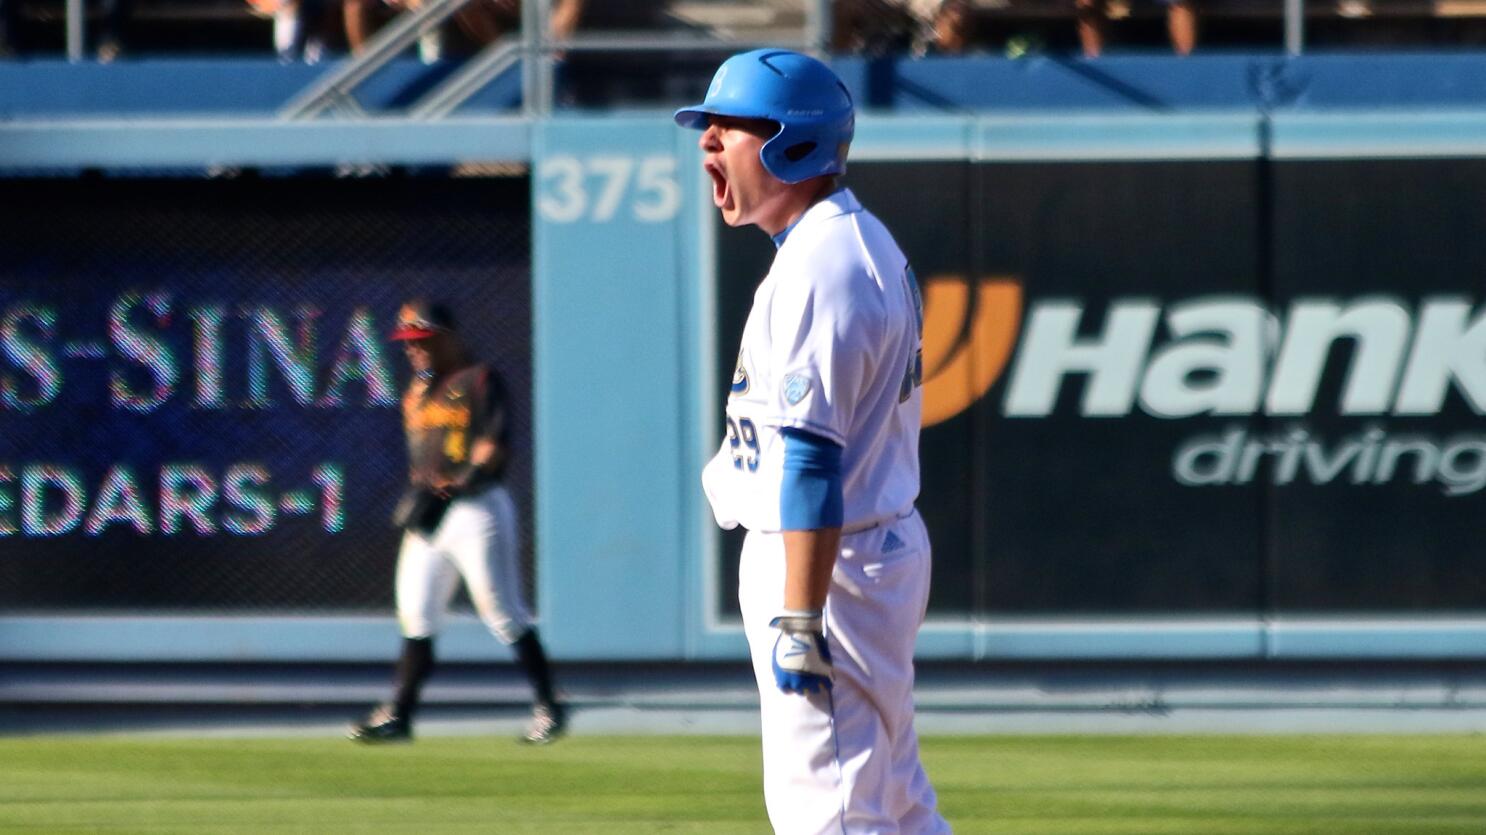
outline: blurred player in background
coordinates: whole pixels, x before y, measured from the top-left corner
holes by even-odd
[[[748,529],[741,556],[739,600],[761,698],[765,799],[772,825],[780,833],[937,833],[949,831],[920,761],[913,723],[913,648],[928,602],[931,545],[914,503],[919,490],[922,310],[916,278],[888,230],[835,178],[843,173],[855,122],[851,95],[827,65],[796,52],[764,49],[733,56],[720,66],[702,104],[676,112],[677,124],[702,130],[703,167],[713,183],[713,200],[728,226],[755,225],[771,236],[778,251],[748,316],[726,407],[726,438],[703,474],[704,488],[721,527]]]
[[[409,740],[422,688],[434,667],[433,641],[461,577],[484,624],[504,643],[512,646],[535,692],[534,716],[522,740],[536,745],[554,741],[566,728],[565,708],[555,699],[548,661],[525,604],[520,566],[518,510],[501,481],[509,458],[505,388],[494,368],[471,358],[457,336],[453,316],[446,306],[413,300],[401,308],[393,339],[402,342],[414,375],[402,401],[410,468],[410,486],[395,510],[394,521],[404,529],[396,576],[396,602],[403,639],[393,699],[350,728],[351,739],[368,743]]]

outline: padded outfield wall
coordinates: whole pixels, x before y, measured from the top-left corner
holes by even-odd
[[[366,142],[380,161],[436,158],[440,141],[496,130],[534,166],[530,179],[5,180],[0,186],[29,212],[0,232],[6,254],[0,297],[0,407],[7,430],[0,479],[0,656],[19,659],[382,659],[396,630],[389,612],[394,533],[384,524],[401,465],[395,403],[401,365],[382,339],[399,298],[411,290],[453,295],[477,342],[515,381],[523,497],[544,631],[558,656],[595,659],[743,657],[731,588],[736,541],[712,528],[695,476],[720,437],[720,408],[749,294],[773,250],[756,231],[718,229],[689,135],[658,115],[418,128]],[[1482,246],[1472,228],[1486,170],[1486,118],[1473,111],[1285,115],[1230,108],[1212,113],[864,117],[848,182],[897,232],[924,283],[927,319],[924,513],[937,545],[935,589],[920,654],[948,658],[1468,658],[1486,653],[1483,582],[1470,537],[1486,482],[1486,320],[1480,312]],[[504,659],[504,651],[464,618],[445,641],[448,658]],[[269,125],[236,160],[286,159]],[[139,140],[142,161],[185,162]],[[303,159],[334,151],[300,137]]]

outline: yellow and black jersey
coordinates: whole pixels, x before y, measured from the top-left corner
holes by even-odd
[[[503,380],[493,368],[483,363],[475,363],[433,379],[416,379],[405,392],[402,404],[404,426],[408,447],[410,481],[417,486],[426,486],[458,479],[468,469],[471,447],[478,438],[490,438],[497,443],[498,454],[494,462],[482,468],[469,483],[472,488],[498,481],[504,473],[507,449],[506,392]]]

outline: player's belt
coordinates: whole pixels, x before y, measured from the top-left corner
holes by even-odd
[[[895,521],[909,517],[917,511],[911,504],[907,509],[897,513],[893,513],[871,519],[858,523],[842,526],[842,536],[864,532]]]

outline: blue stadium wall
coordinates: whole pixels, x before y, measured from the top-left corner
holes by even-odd
[[[152,91],[163,63],[134,69],[0,66],[5,111],[25,117],[0,126],[0,162],[19,175],[0,184],[30,215],[7,230],[0,380],[8,442],[0,478],[0,657],[41,660],[383,659],[396,630],[387,605],[395,537],[382,520],[397,478],[396,363],[378,339],[405,292],[450,294],[473,318],[477,348],[500,359],[515,384],[526,462],[512,477],[529,511],[542,628],[558,656],[589,659],[740,658],[744,649],[730,590],[736,539],[716,533],[695,477],[719,439],[721,395],[750,288],[771,252],[756,232],[717,228],[691,135],[658,112],[523,118],[499,101],[441,123],[275,123],[271,96],[229,118],[113,122],[123,104],[97,91],[114,83]],[[1485,578],[1471,544],[1486,476],[1486,327],[1478,313],[1483,250],[1473,226],[1486,169],[1485,60],[1464,56],[1217,56],[1198,60],[843,62],[840,68],[870,112],[861,118],[849,183],[898,232],[926,288],[925,512],[939,552],[921,656],[965,659],[1476,658],[1486,653]],[[120,174],[215,166],[436,165],[469,160],[531,162],[530,179],[140,181]],[[503,659],[505,652],[464,616],[444,641],[446,658]],[[48,111],[28,97],[47,89],[72,91],[72,109]]]

